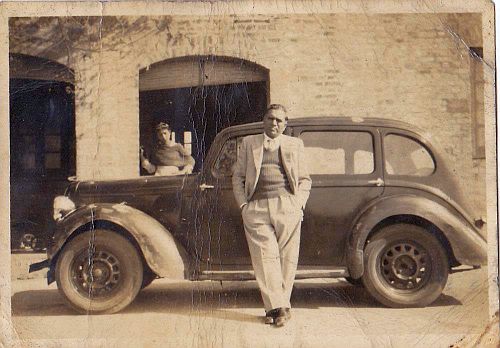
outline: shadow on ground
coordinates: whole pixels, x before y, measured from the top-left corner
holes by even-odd
[[[247,322],[252,322],[261,320],[255,316],[232,310],[242,308],[262,308],[262,302],[256,282],[252,281],[242,282],[194,282],[166,283],[160,280],[155,282],[147,288],[141,291],[133,303],[123,310],[120,314],[147,313],[168,313],[192,316],[203,316]],[[344,281],[328,281],[311,283],[302,281],[295,285],[292,297],[292,305],[296,308],[308,308],[313,309],[323,307],[367,308],[381,307],[370,296],[364,288],[351,285]],[[76,315],[78,314],[68,307],[56,289],[48,290],[30,290],[18,292],[12,296],[12,316],[53,316]],[[430,306],[446,306],[461,305],[460,301],[453,297],[443,294]]]

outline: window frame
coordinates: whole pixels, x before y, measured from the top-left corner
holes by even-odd
[[[393,178],[411,178],[412,180],[429,178],[435,175],[438,170],[438,162],[434,153],[433,149],[422,139],[415,134],[408,132],[400,132],[392,130],[387,130],[381,134],[381,140],[382,152],[383,156],[382,160],[384,176],[387,176]],[[414,141],[428,152],[434,165],[434,171],[428,175],[419,176],[415,175],[401,174],[391,174],[387,171],[386,167],[385,138],[390,135],[394,135],[409,139]]]
[[[9,124],[11,135],[11,144],[21,145],[18,151],[11,151],[11,176],[26,180],[60,180],[76,175],[76,144],[74,98],[68,96],[68,89],[73,90],[73,84],[50,80],[47,86],[36,90],[36,95],[41,106],[33,109],[28,103],[25,108],[12,110],[11,119]],[[51,103],[55,103],[57,111],[53,116],[58,118],[56,127],[47,127],[48,121],[41,116]],[[46,141],[47,136],[59,137],[59,151],[53,151],[48,149]],[[59,167],[51,168],[46,165],[47,157],[52,154],[59,154]],[[34,168],[25,167],[21,158],[26,154],[31,154],[35,157]],[[10,82],[12,88],[17,89],[21,83],[28,83],[13,77]],[[31,136],[33,149],[28,149],[24,140]],[[29,119],[29,125],[19,126],[27,116]],[[10,100],[10,103],[21,103],[18,101]]]
[[[221,154],[226,142],[234,138],[242,138],[247,136],[261,134],[263,133],[263,129],[262,128],[258,129],[246,129],[235,131],[228,133],[216,138],[206,156],[206,159],[210,159],[210,163],[206,162],[206,167],[211,177],[217,180],[231,179],[232,175],[219,175],[216,171],[215,165]],[[236,152],[236,157],[238,154]],[[202,172],[204,172],[202,167]]]
[[[350,175],[346,174],[310,174],[313,179],[313,187],[332,186],[373,186],[373,184],[367,182],[374,179],[383,178],[380,136],[378,129],[372,126],[355,125],[351,126],[347,125],[298,125],[293,127],[293,135],[300,139],[301,134],[305,132],[323,131],[324,132],[364,132],[368,133],[372,136],[374,156],[374,169],[372,173],[364,174],[354,174]]]
[[[471,93],[470,100],[471,115],[472,121],[471,133],[472,139],[472,159],[477,160],[486,159],[485,120],[484,90],[485,80],[484,82],[483,54],[483,47],[470,47],[469,59],[470,65],[470,88]]]
[[[227,137],[220,147],[220,148],[216,155],[212,165],[211,166],[211,174],[214,178],[218,179],[222,179],[233,176],[232,175],[227,175],[225,174],[223,175],[219,173],[216,167],[217,164],[225,146],[231,141],[235,140],[236,142],[236,159],[237,161],[238,151],[238,140],[239,138],[243,138],[245,136],[229,136],[231,137]]]
[[[309,173],[312,175],[333,175],[352,176],[356,177],[366,175],[370,175],[375,172],[375,167],[376,163],[375,156],[375,143],[373,135],[370,132],[353,130],[349,131],[343,131],[339,130],[331,131],[325,131],[313,130],[315,131],[305,130],[299,135],[299,139],[304,140],[304,139],[300,137],[307,133],[344,133],[342,134],[349,133],[363,133],[367,134],[371,137],[372,153],[372,161],[373,167],[371,172],[365,173],[354,173],[355,165],[355,157],[354,157],[356,153],[359,149],[352,152],[352,162],[353,172],[352,174],[342,173],[326,173],[322,174],[316,173]],[[344,147],[342,150],[344,150],[344,155],[348,154]],[[344,157],[344,161],[345,159],[348,157]]]

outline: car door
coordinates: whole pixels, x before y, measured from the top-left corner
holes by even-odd
[[[253,131],[225,134],[217,138],[211,149],[198,186],[191,209],[192,224],[191,222],[189,242],[199,258],[206,263],[206,267],[215,270],[220,269],[216,265],[235,266],[246,265],[250,267],[251,261],[245,235],[240,209],[235,200],[232,188],[232,174],[240,144],[243,137],[250,134],[256,134],[263,131],[257,129]]]
[[[305,266],[318,265],[341,266],[345,265],[344,257],[347,238],[355,216],[371,201],[382,195],[384,183],[380,152],[380,139],[377,129],[369,127],[357,126],[303,126],[294,128],[294,134],[304,141],[305,149],[305,158],[312,181],[312,188],[305,212],[302,227],[301,244],[299,265]]]

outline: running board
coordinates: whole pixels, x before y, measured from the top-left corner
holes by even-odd
[[[255,280],[254,272],[250,270],[223,270],[219,271],[211,270],[206,270],[199,273],[197,279],[202,280]],[[310,267],[306,267],[296,271],[295,279],[326,278],[337,278],[350,276],[346,268],[333,268],[329,269]]]
[[[350,276],[346,268],[341,268],[323,269],[317,268],[319,269],[310,268],[312,269],[302,269],[297,271],[295,279],[321,278],[334,278],[345,277]]]

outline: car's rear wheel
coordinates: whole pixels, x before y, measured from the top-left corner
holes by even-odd
[[[136,249],[126,238],[112,231],[99,229],[92,231],[84,232],[68,242],[63,249],[57,261],[55,274],[58,288],[67,302],[79,312],[96,314],[117,312],[124,308],[133,301],[141,288],[143,277],[143,265]]]
[[[438,298],[445,286],[448,278],[449,267],[447,255],[439,241],[431,234],[421,227],[409,224],[394,224],[383,228],[371,237],[364,250],[364,263],[365,269],[362,279],[366,289],[379,302],[390,307],[420,307],[428,305]]]

